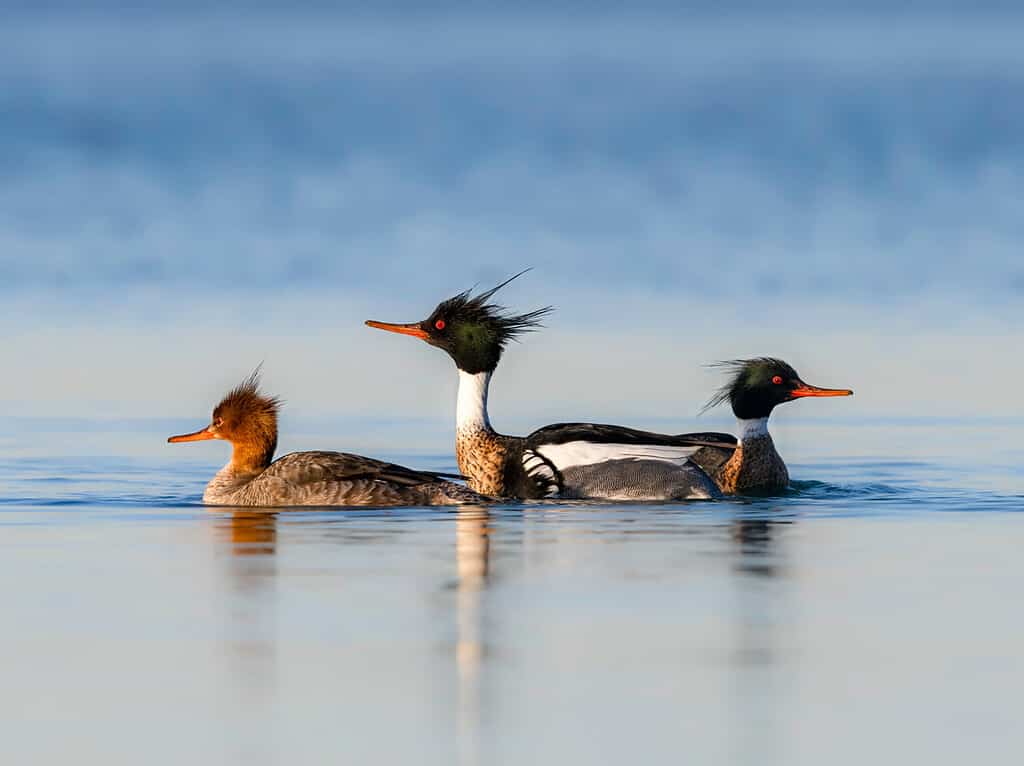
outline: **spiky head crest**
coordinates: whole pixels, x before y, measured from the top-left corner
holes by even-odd
[[[778,358],[760,357],[752,359],[721,362],[713,366],[724,367],[730,372],[731,378],[712,398],[704,409],[713,407],[728,400],[731,404],[734,414],[741,419],[754,419],[767,418],[776,405],[799,398],[812,397],[842,397],[854,395],[852,390],[824,388],[809,385],[803,381],[792,366]]]
[[[507,344],[525,333],[534,331],[543,326],[541,321],[555,309],[549,306],[521,314],[514,314],[504,307],[492,302],[494,294],[526,271],[522,271],[488,290],[477,294],[467,290],[441,302],[420,326],[426,334],[425,341],[448,352],[460,369],[472,374],[495,369]]]
[[[794,368],[783,360],[770,357],[758,357],[750,359],[736,359],[715,363],[709,366],[725,370],[730,378],[712,397],[704,407],[704,411],[729,401],[737,418],[752,419],[767,417],[776,405],[792,400],[792,391],[805,385]]]
[[[259,391],[261,364],[249,376],[229,392],[213,410],[211,429],[218,437],[232,442],[237,450],[244,449],[249,451],[262,462],[269,463],[276,448],[278,431],[277,416],[282,401],[277,397],[264,395]]]

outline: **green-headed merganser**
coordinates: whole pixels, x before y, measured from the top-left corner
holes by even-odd
[[[552,309],[548,307],[517,315],[491,303],[492,296],[512,279],[475,296],[468,290],[440,303],[425,321],[403,324],[366,321],[372,327],[418,338],[449,353],[459,372],[456,449],[458,465],[473,490],[489,495],[529,499],[546,497],[644,500],[707,499],[720,494],[712,480],[688,459],[696,450],[708,445],[727,451],[735,446],[735,439],[726,434],[665,435],[610,425],[579,423],[563,423],[547,426],[523,438],[496,433],[490,423],[487,408],[489,383],[507,343],[523,333],[535,330]]]
[[[714,366],[725,367],[731,374],[730,379],[705,406],[705,410],[728,401],[738,421],[739,443],[735,449],[703,448],[691,457],[712,478],[723,493],[732,494],[779,491],[789,485],[789,475],[786,465],[776,450],[767,428],[768,419],[775,406],[800,398],[850,396],[854,391],[847,389],[827,389],[805,384],[792,366],[779,359],[763,357],[751,359],[722,362]]]
[[[233,446],[232,460],[208,483],[203,496],[203,503],[217,505],[278,507],[293,506],[377,506],[448,505],[485,502],[486,498],[459,484],[444,480],[440,474],[418,471],[366,457],[338,452],[314,451],[292,453],[273,461],[278,435],[277,416],[281,400],[260,394],[258,370],[227,394],[214,410],[210,424],[197,432],[168,438],[171,443],[216,439],[228,440]]]

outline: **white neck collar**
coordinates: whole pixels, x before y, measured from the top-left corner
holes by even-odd
[[[740,442],[769,435],[767,427],[768,421],[768,417],[754,419],[747,419],[737,418],[738,430],[738,438]]]
[[[457,403],[456,420],[457,430],[491,430],[487,410],[488,390],[492,372],[485,372],[471,374],[459,369],[459,382]]]

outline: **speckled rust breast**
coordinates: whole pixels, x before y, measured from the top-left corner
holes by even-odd
[[[458,430],[456,442],[456,455],[460,472],[467,477],[467,483],[470,488],[479,493],[491,496],[507,496],[510,490],[505,485],[505,468],[509,455],[508,439],[492,431],[482,430]]]
[[[731,458],[716,470],[713,478],[723,493],[732,494],[741,494],[749,492],[761,492],[785,489],[789,483],[789,474],[784,462],[776,450],[771,435],[765,435],[743,441],[733,454]]]

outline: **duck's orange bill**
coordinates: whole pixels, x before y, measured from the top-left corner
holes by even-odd
[[[168,443],[176,443],[215,439],[217,437],[210,431],[209,426],[193,433],[168,437]]]
[[[366,320],[365,324],[370,327],[401,334],[407,335],[425,340],[429,337],[427,332],[422,329],[419,323],[397,324],[387,323],[370,320]]]
[[[802,383],[801,387],[795,389],[790,392],[790,396],[795,398],[808,397],[828,397],[849,396],[853,395],[853,391],[849,389],[835,389],[821,388]]]

